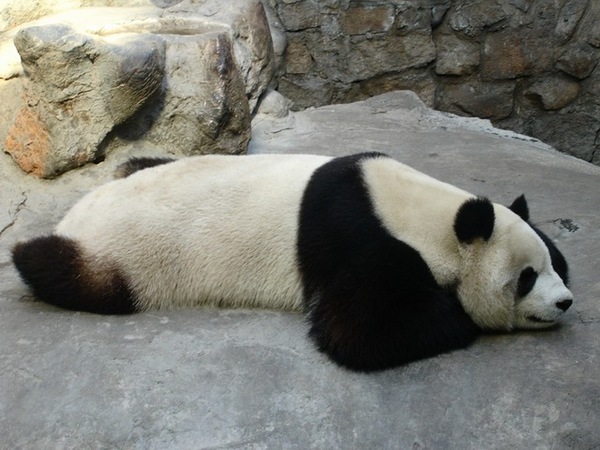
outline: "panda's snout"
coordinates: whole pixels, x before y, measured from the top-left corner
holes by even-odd
[[[568,310],[572,304],[573,302],[573,300],[569,298],[570,299],[564,299],[556,302],[555,305],[564,312]]]

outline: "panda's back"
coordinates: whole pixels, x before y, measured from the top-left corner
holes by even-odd
[[[296,260],[296,242],[299,208],[304,190],[314,170],[328,161],[327,157],[304,155],[293,156],[261,155],[243,157],[211,155],[191,158],[140,171],[124,179],[113,181],[88,194],[74,207],[57,227],[56,234],[75,240],[80,246],[87,261],[99,269],[116,267],[129,283],[137,302],[138,309],[193,306],[201,304],[225,306],[268,306],[277,308],[298,309],[302,308],[302,288]]]

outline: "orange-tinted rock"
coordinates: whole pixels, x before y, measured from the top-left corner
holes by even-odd
[[[11,155],[14,160],[25,172],[34,174],[41,177],[45,177],[50,174],[49,165],[47,160],[50,152],[50,138],[47,129],[36,113],[25,107],[22,108],[17,116],[13,125],[10,129],[5,144],[5,151]]]

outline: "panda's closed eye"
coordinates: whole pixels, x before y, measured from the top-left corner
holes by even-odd
[[[517,295],[522,298],[528,294],[533,288],[537,280],[538,274],[532,267],[526,267],[521,273],[518,280],[517,289]]]

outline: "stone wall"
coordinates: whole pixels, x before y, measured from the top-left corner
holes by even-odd
[[[600,65],[600,2],[592,0],[365,0],[265,0],[276,13],[288,35],[284,72],[277,90],[293,101],[296,109],[333,103],[350,102],[383,92],[398,89],[413,89],[429,106],[458,114],[489,118],[495,125],[539,138],[560,150],[600,165]]]

